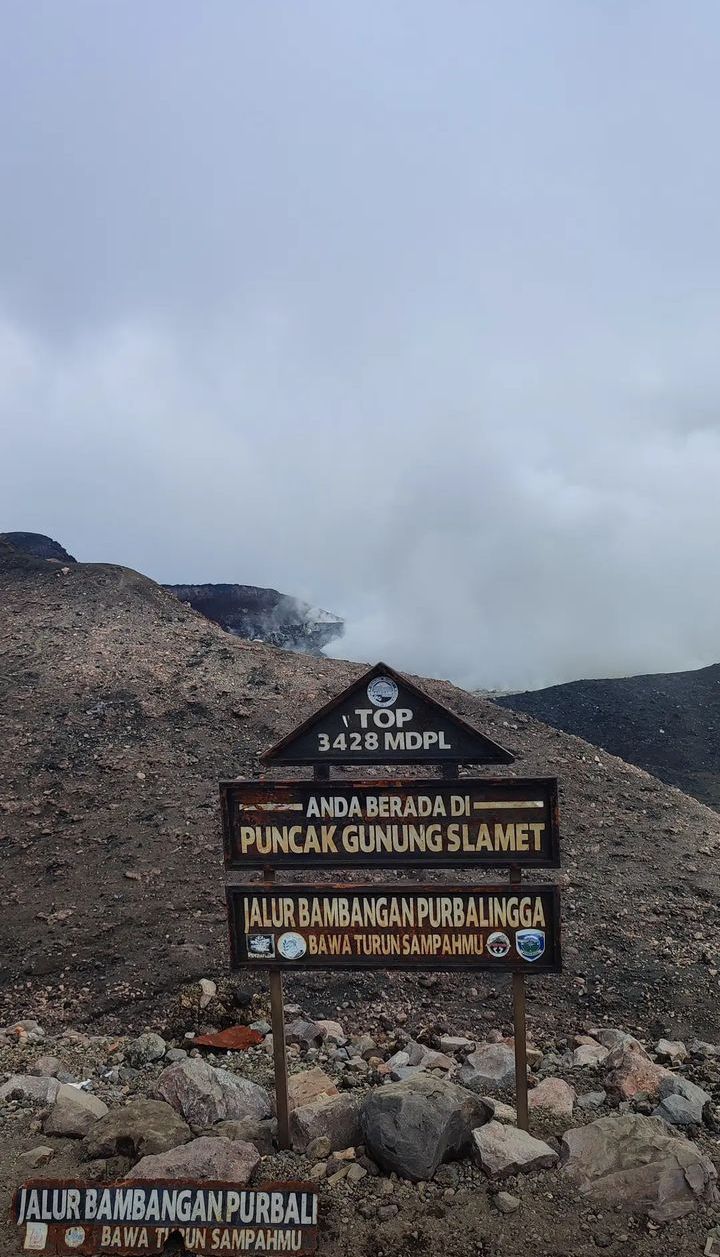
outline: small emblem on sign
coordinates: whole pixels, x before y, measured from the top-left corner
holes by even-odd
[[[48,1228],[47,1223],[43,1222],[28,1222],[26,1226],[23,1248],[26,1250],[33,1251],[43,1251],[46,1245]]]
[[[247,942],[247,952],[249,957],[275,958],[275,944],[273,935],[267,934],[253,934],[246,936]]]
[[[294,932],[289,932],[282,934],[278,941],[278,952],[285,959],[290,960],[294,960],[298,959],[304,955],[306,951],[306,943],[302,936]]]
[[[540,958],[545,950],[545,932],[537,929],[523,929],[516,932],[515,937],[515,944],[518,954],[527,961],[534,961]]]
[[[511,945],[509,937],[503,932],[498,931],[490,934],[487,940],[487,951],[494,959],[503,959],[510,951]]]
[[[71,1248],[77,1248],[81,1246],[85,1239],[85,1231],[83,1227],[79,1226],[66,1228],[64,1239],[67,1246]]]
[[[399,692],[398,687],[394,680],[387,676],[377,676],[368,684],[367,691],[369,700],[375,707],[386,708],[392,706],[397,700]]]

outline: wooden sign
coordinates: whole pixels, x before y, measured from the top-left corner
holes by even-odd
[[[418,688],[406,678],[380,662],[339,695],[261,756],[262,762],[276,764],[387,764],[398,762],[505,764],[513,761],[514,756]]]
[[[557,786],[555,778],[464,778],[451,782],[433,779],[324,782],[312,781],[241,781],[221,783],[221,792],[226,868],[240,870],[253,868],[350,867],[497,866],[560,867]]]
[[[31,1181],[18,1188],[13,1201],[14,1220],[24,1231],[23,1252],[59,1255],[80,1254],[91,1257],[101,1254],[136,1255],[162,1253],[169,1242],[179,1241],[187,1253],[252,1253],[285,1252],[308,1254],[317,1249],[318,1196],[311,1183],[275,1182],[245,1189],[236,1183],[177,1180],[133,1180],[103,1184],[95,1182],[47,1179]]]
[[[561,970],[559,900],[557,886],[428,886],[395,884],[391,886],[321,885],[228,886],[226,890],[229,913],[232,967],[254,966],[273,969],[346,968],[483,969],[514,972],[557,973]]]

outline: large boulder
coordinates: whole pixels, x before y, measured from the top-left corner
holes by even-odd
[[[126,1176],[131,1179],[187,1179],[207,1181],[223,1181],[246,1185],[260,1161],[260,1154],[251,1143],[235,1141],[222,1137],[199,1137],[182,1146],[160,1154],[144,1156]]]
[[[108,1113],[108,1106],[99,1098],[76,1087],[64,1084],[60,1088],[55,1102],[44,1122],[43,1129],[46,1134],[81,1138],[86,1135],[93,1125]]]
[[[543,1168],[549,1168],[557,1162],[558,1154],[545,1142],[535,1138],[525,1131],[493,1120],[472,1132],[472,1151],[475,1161],[490,1178],[498,1179]]]
[[[291,1134],[293,1147],[302,1152],[315,1139],[326,1137],[329,1141],[331,1152],[345,1149],[358,1143],[360,1134],[358,1121],[359,1099],[351,1093],[343,1092],[336,1096],[321,1095],[309,1103],[293,1109],[290,1116]]]
[[[54,1103],[61,1086],[60,1082],[54,1077],[46,1076],[14,1075],[0,1087],[0,1101],[16,1100],[33,1103],[42,1104]]]
[[[142,1099],[133,1102],[122,1108],[113,1110],[93,1124],[84,1140],[83,1154],[87,1160],[117,1156],[128,1157],[132,1159],[161,1153],[190,1141],[192,1134],[188,1125],[166,1102]]]
[[[631,1043],[625,1046],[621,1045],[611,1051],[605,1061],[605,1067],[610,1070],[605,1080],[606,1089],[627,1100],[633,1099],[641,1093],[651,1098],[658,1096],[663,1080],[670,1076],[670,1071],[663,1067],[652,1062],[639,1044]]]
[[[481,1045],[467,1057],[459,1072],[458,1079],[463,1086],[480,1094],[501,1090],[515,1084],[515,1062],[513,1049],[504,1043],[493,1043]]]
[[[562,1140],[563,1171],[578,1184],[581,1193],[647,1215],[656,1222],[666,1222],[686,1215],[698,1202],[711,1203],[717,1199],[715,1167],[688,1139],[672,1134],[664,1123],[656,1118],[632,1114],[600,1118],[589,1125],[566,1132]]]
[[[491,1106],[462,1087],[445,1079],[419,1074],[406,1081],[387,1085],[372,1091],[367,1095],[360,1109],[360,1125],[365,1146],[377,1163],[385,1169],[416,1181],[430,1179],[442,1162],[460,1157],[469,1147],[473,1130],[492,1117]]]
[[[156,1087],[157,1095],[171,1105],[193,1128],[201,1130],[222,1120],[252,1117],[260,1119],[271,1116],[272,1106],[268,1092],[261,1086],[221,1068],[212,1067],[203,1060],[194,1058],[180,1061],[166,1068],[159,1076]]]

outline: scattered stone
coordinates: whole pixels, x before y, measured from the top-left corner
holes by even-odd
[[[520,1199],[516,1196],[504,1191],[496,1193],[493,1199],[496,1207],[504,1214],[509,1214],[516,1211],[520,1206]]]
[[[543,1110],[555,1117],[562,1120],[571,1119],[576,1095],[574,1088],[560,1078],[547,1077],[540,1081],[536,1087],[528,1093],[528,1110]]]
[[[53,1104],[62,1085],[56,1078],[47,1076],[14,1075],[0,1087],[0,1101],[18,1100],[41,1104]]]
[[[389,1220],[397,1215],[399,1211],[399,1205],[392,1203],[378,1206],[377,1211],[377,1216],[380,1221],[385,1221]]]
[[[314,1161],[325,1160],[329,1157],[332,1150],[330,1139],[326,1136],[320,1136],[309,1143],[304,1151],[307,1158]]]
[[[315,1068],[292,1075],[288,1079],[288,1100],[291,1108],[299,1107],[310,1103],[321,1095],[338,1095],[338,1089],[333,1080],[319,1066]]]
[[[716,1226],[709,1231],[706,1238],[706,1243],[703,1252],[705,1257],[720,1257],[720,1226]]]
[[[356,1183],[367,1177],[367,1169],[360,1164],[356,1162],[347,1167],[347,1180],[352,1183]]]
[[[589,1033],[605,1047],[611,1050],[618,1048],[634,1047],[638,1050],[646,1055],[645,1050],[636,1038],[628,1033],[619,1029],[613,1028],[602,1028],[593,1030]]]
[[[191,1139],[191,1130],[170,1105],[161,1101],[141,1099],[136,1100],[124,1107],[112,1110],[92,1126],[83,1143],[83,1153],[86,1159],[107,1158],[119,1155],[134,1159],[164,1152],[185,1143]]]
[[[188,1053],[185,1049],[179,1048],[170,1048],[165,1052],[164,1060],[169,1064],[173,1064],[178,1062],[187,1058]]]
[[[598,1067],[604,1063],[609,1054],[609,1049],[597,1043],[592,1044],[584,1044],[575,1049],[573,1053],[572,1064],[572,1068],[587,1067]]]
[[[156,1091],[159,1097],[167,1102],[186,1119],[191,1126],[201,1130],[225,1119],[241,1119],[246,1117],[265,1118],[271,1116],[272,1110],[270,1097],[266,1089],[223,1068],[215,1068],[200,1058],[189,1058],[165,1068],[157,1082]]]
[[[483,1044],[467,1057],[459,1072],[459,1080],[463,1086],[481,1094],[513,1085],[515,1077],[515,1062],[513,1049],[503,1043]]]
[[[489,1105],[492,1111],[492,1119],[502,1122],[512,1124],[517,1124],[517,1113],[515,1107],[491,1097],[482,1097],[485,1103]]]
[[[264,1037],[271,1032],[271,1024],[264,1020],[260,1020],[251,1022],[249,1028],[256,1031]]]
[[[566,1132],[562,1140],[563,1169],[578,1185],[582,1193],[627,1209],[646,1213],[654,1222],[667,1222],[683,1216],[699,1202],[712,1203],[717,1199],[715,1167],[688,1139],[671,1134],[664,1123],[655,1118],[632,1114],[600,1118],[586,1126]]]
[[[199,981],[201,992],[199,1003],[199,1007],[201,1010],[206,1008],[211,1001],[217,994],[217,987],[215,982],[206,978],[201,978]]]
[[[490,1118],[492,1110],[483,1100],[468,1093],[466,1089],[446,1080],[421,1074],[405,1082],[390,1084],[372,1091],[365,1097],[360,1112],[360,1125],[366,1147],[376,1162],[383,1168],[417,1181],[430,1179],[443,1161],[459,1157],[469,1148],[472,1130]]]
[[[359,1104],[358,1098],[348,1091],[334,1096],[321,1095],[307,1105],[293,1109],[290,1117],[292,1141],[294,1147],[302,1153],[312,1141],[324,1136],[329,1140],[331,1150],[341,1149],[359,1142],[358,1112]]]
[[[17,1165],[24,1170],[33,1170],[47,1164],[51,1160],[54,1155],[54,1148],[44,1145],[39,1145],[31,1149],[18,1155],[16,1159]]]
[[[681,1041],[673,1041],[663,1038],[658,1041],[655,1047],[655,1052],[658,1058],[662,1061],[666,1061],[673,1065],[680,1064],[686,1060],[688,1056],[688,1051],[685,1044]]]
[[[439,1037],[439,1047],[441,1052],[451,1054],[469,1051],[475,1047],[474,1041],[468,1039],[461,1036],[454,1036],[447,1035]]]
[[[558,1154],[549,1144],[535,1138],[525,1131],[493,1121],[472,1132],[474,1158],[489,1178],[499,1179],[516,1174],[553,1166],[558,1161]]]
[[[30,1075],[41,1077],[57,1077],[58,1073],[65,1072],[64,1067],[59,1058],[51,1055],[43,1055],[34,1062],[27,1070]]]
[[[222,1137],[199,1137],[179,1147],[160,1154],[144,1156],[129,1173],[127,1177],[131,1179],[195,1179],[205,1181],[228,1181],[239,1184],[247,1183],[260,1161],[259,1153],[252,1144],[244,1142],[234,1142]]]
[[[444,1053],[431,1049],[427,1049],[423,1056],[421,1063],[421,1067],[426,1070],[439,1069],[445,1072],[450,1072],[457,1069],[457,1063],[450,1057]]]
[[[108,1106],[97,1097],[76,1087],[63,1084],[59,1090],[54,1104],[44,1122],[43,1129],[46,1134],[83,1138],[94,1124],[108,1113]]]
[[[611,1070],[605,1080],[606,1089],[629,1101],[642,1093],[649,1098],[653,1098],[659,1094],[661,1083],[670,1074],[667,1069],[652,1062],[642,1048],[639,1049],[632,1045],[621,1046],[611,1051],[605,1063]]]
[[[319,1047],[323,1040],[323,1032],[317,1023],[299,1018],[285,1026],[285,1038],[288,1045],[297,1045],[303,1047]]]
[[[167,1046],[165,1040],[157,1034],[148,1031],[126,1045],[125,1052],[125,1060],[133,1067],[140,1068],[162,1059],[165,1055]]]
[[[712,1103],[712,1098],[709,1093],[688,1079],[676,1074],[669,1073],[662,1081],[659,1095],[663,1099],[672,1095],[678,1095],[683,1097],[693,1106],[698,1115],[697,1119],[698,1125],[702,1122],[705,1105]]]
[[[277,1122],[274,1118],[262,1119],[249,1117],[241,1119],[230,1119],[221,1121],[216,1125],[203,1132],[204,1135],[214,1137],[220,1136],[235,1142],[245,1142],[252,1143],[262,1155],[271,1155],[274,1150],[277,1134]]]
[[[322,1160],[312,1165],[309,1174],[309,1178],[314,1181],[317,1181],[325,1178],[327,1171],[327,1161]]]

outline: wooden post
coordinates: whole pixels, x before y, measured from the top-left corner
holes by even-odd
[[[278,1132],[278,1143],[281,1150],[289,1149],[291,1145],[289,1123],[288,1079],[285,1034],[285,1022],[282,971],[277,968],[270,971],[269,979],[273,1044],[273,1054]],[[274,870],[266,867],[264,871],[264,878],[267,883],[274,882]]]
[[[516,1091],[516,1103],[518,1127],[529,1132],[527,1064],[526,1011],[525,984],[524,973],[514,972],[512,977],[513,1021]],[[520,867],[512,867],[510,873],[510,884],[519,887],[522,881],[522,873]]]

